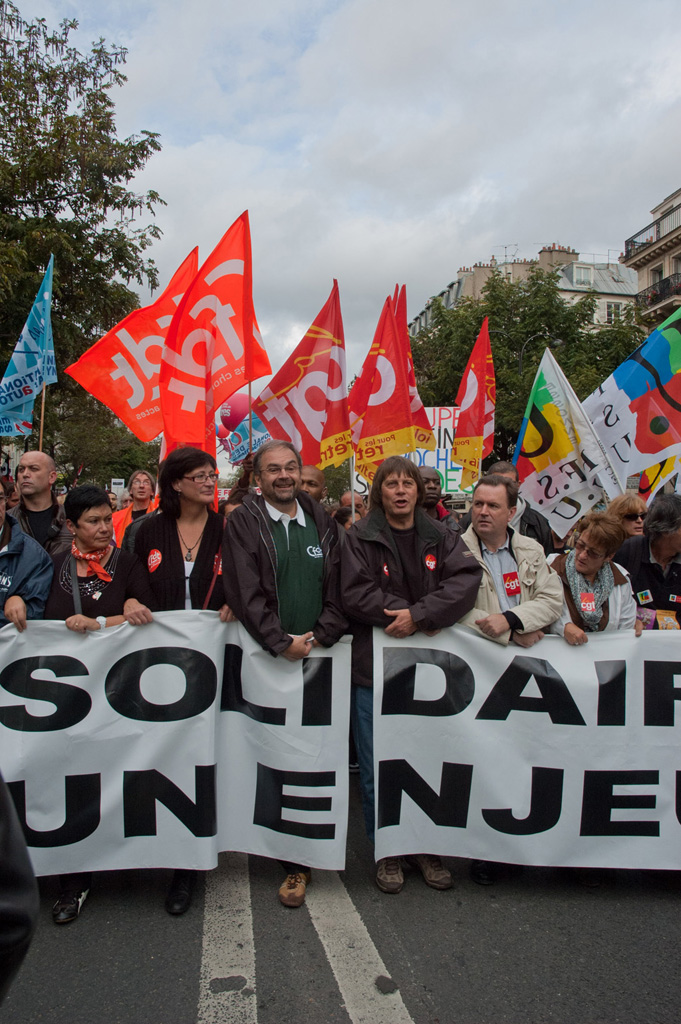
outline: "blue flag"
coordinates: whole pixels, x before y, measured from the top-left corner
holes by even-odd
[[[0,384],[0,435],[28,434],[31,430],[34,400],[44,385],[55,383],[57,378],[51,321],[52,285],[54,256],[51,257],[40,288]]]

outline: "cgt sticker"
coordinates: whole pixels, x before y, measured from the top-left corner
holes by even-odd
[[[425,558],[425,564],[427,568],[431,571],[435,570],[437,565],[437,561],[436,557],[432,554],[428,554]]]
[[[388,563],[384,563],[383,566],[383,571],[386,576],[389,576],[389,572],[387,564]]]
[[[149,552],[148,559],[148,572],[153,573],[160,566],[162,559],[162,553],[157,549],[153,549]]]

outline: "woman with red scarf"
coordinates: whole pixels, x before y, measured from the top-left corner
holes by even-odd
[[[44,614],[45,619],[64,620],[67,628],[75,632],[83,633],[119,625],[126,620],[123,613],[125,602],[132,598],[155,610],[156,604],[146,571],[135,555],[112,546],[112,509],[105,491],[92,485],[83,485],[68,492],[64,505],[67,526],[73,536],[71,549],[53,556],[54,575]],[[76,919],[90,889],[91,873],[82,873],[60,877],[61,894],[53,908],[53,921],[59,925]]]

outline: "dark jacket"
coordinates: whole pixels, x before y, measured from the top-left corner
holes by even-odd
[[[540,544],[547,556],[554,553],[555,549],[550,526],[546,518],[526,503],[519,522],[513,527],[522,536],[526,536]],[[462,516],[460,522],[461,531],[465,532],[471,524],[471,511]]]
[[[53,555],[70,549],[73,539],[72,535],[66,525],[66,518],[63,506],[54,501],[52,507],[52,520],[44,547],[48,554]],[[11,514],[18,522],[23,532],[34,539],[30,524],[29,516],[23,502],[21,502],[11,510]]]
[[[18,970],[30,943],[37,921],[39,906],[38,887],[32,870],[19,820],[5,783],[0,776],[0,1004]]]
[[[482,575],[482,571],[475,557],[462,542],[459,534],[427,516],[420,508],[416,509],[415,523],[418,540],[418,556],[422,587],[420,599],[414,605],[408,600],[403,568],[383,510],[375,508],[348,531],[341,570],[341,587],[343,606],[351,621],[353,636],[353,683],[372,687],[372,626],[386,628],[393,620],[384,614],[384,609],[395,610],[409,608],[414,622],[421,630],[430,631],[453,625],[474,607]]]
[[[241,505],[232,512],[227,522],[223,546],[224,584],[227,603],[254,639],[266,650],[275,655],[282,653],[291,644],[291,636],[282,629],[279,614],[279,599],[276,576],[278,559],[269,516],[262,495],[249,494]],[[313,628],[315,638],[322,646],[331,647],[347,630],[347,621],[341,609],[339,586],[339,560],[340,546],[337,527],[322,507],[305,493],[299,492],[297,499],[305,514],[313,518],[318,532],[323,558],[323,609]]]
[[[649,539],[645,536],[629,537],[615,554],[614,560],[629,572],[637,606],[654,610],[669,610],[681,613],[681,562],[670,562],[666,578],[659,564],[650,561]],[[650,591],[653,600],[641,600],[641,595],[646,591]],[[677,615],[677,619],[681,621],[681,614]]]
[[[181,610],[185,608],[185,588],[184,561],[177,533],[177,520],[162,513],[141,517],[141,525],[135,536],[135,553],[146,569],[151,587],[155,594],[158,611]],[[225,602],[222,580],[221,548],[225,519],[209,509],[207,523],[196,556],[189,584],[192,608],[202,609],[211,585],[217,563],[218,573],[208,606],[209,610],[219,610]]]
[[[10,540],[6,551],[0,554],[0,626],[6,625],[8,621],[5,617],[3,611],[6,600],[11,596],[18,595],[25,601],[27,619],[41,619],[50,589],[53,573],[52,559],[37,541],[22,531],[18,523],[11,514],[7,514],[7,521],[11,528]]]

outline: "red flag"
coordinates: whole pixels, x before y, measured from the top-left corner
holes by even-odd
[[[153,304],[132,312],[82,355],[79,360],[64,370],[92,395],[112,410],[138,438],[146,442],[157,436],[163,429],[159,393],[159,374],[165,337],[178,304],[197,272],[199,248],[195,248],[176,271],[169,285]]]
[[[494,437],[494,415],[496,392],[495,377],[488,326],[488,320],[486,316],[472,351],[457,394],[456,403],[459,409],[452,459],[463,467],[461,488],[468,487],[479,478],[481,460],[492,452]]]
[[[203,265],[183,297],[168,331],[160,373],[161,405],[166,439],[193,445],[204,443],[208,420],[212,421],[215,409],[246,382],[271,372],[268,357],[262,345],[253,310],[251,287],[251,264],[248,213],[244,212],[229,229]]]
[[[393,299],[397,324],[402,337],[406,339],[406,347],[408,354],[408,377],[412,416],[414,424],[421,427],[427,431],[431,430],[430,422],[424,406],[418,394],[409,337],[406,296],[406,286],[403,285],[398,294],[398,286],[396,286],[395,295]]]
[[[352,454],[347,402],[344,336],[337,280],[334,280],[332,291],[326,303],[296,349],[253,404],[253,411],[264,423],[272,437],[292,442],[300,452],[304,463],[322,468],[341,464]]]
[[[412,411],[412,397],[410,393],[409,370],[411,362],[411,351],[407,334],[399,329],[392,300],[390,296],[385,302],[370,351],[366,359],[360,376],[353,386],[348,400],[353,444],[356,450],[357,470],[368,480],[374,479],[375,467],[391,455],[402,455],[417,448],[435,448],[435,441],[429,425],[425,428],[415,423]]]

